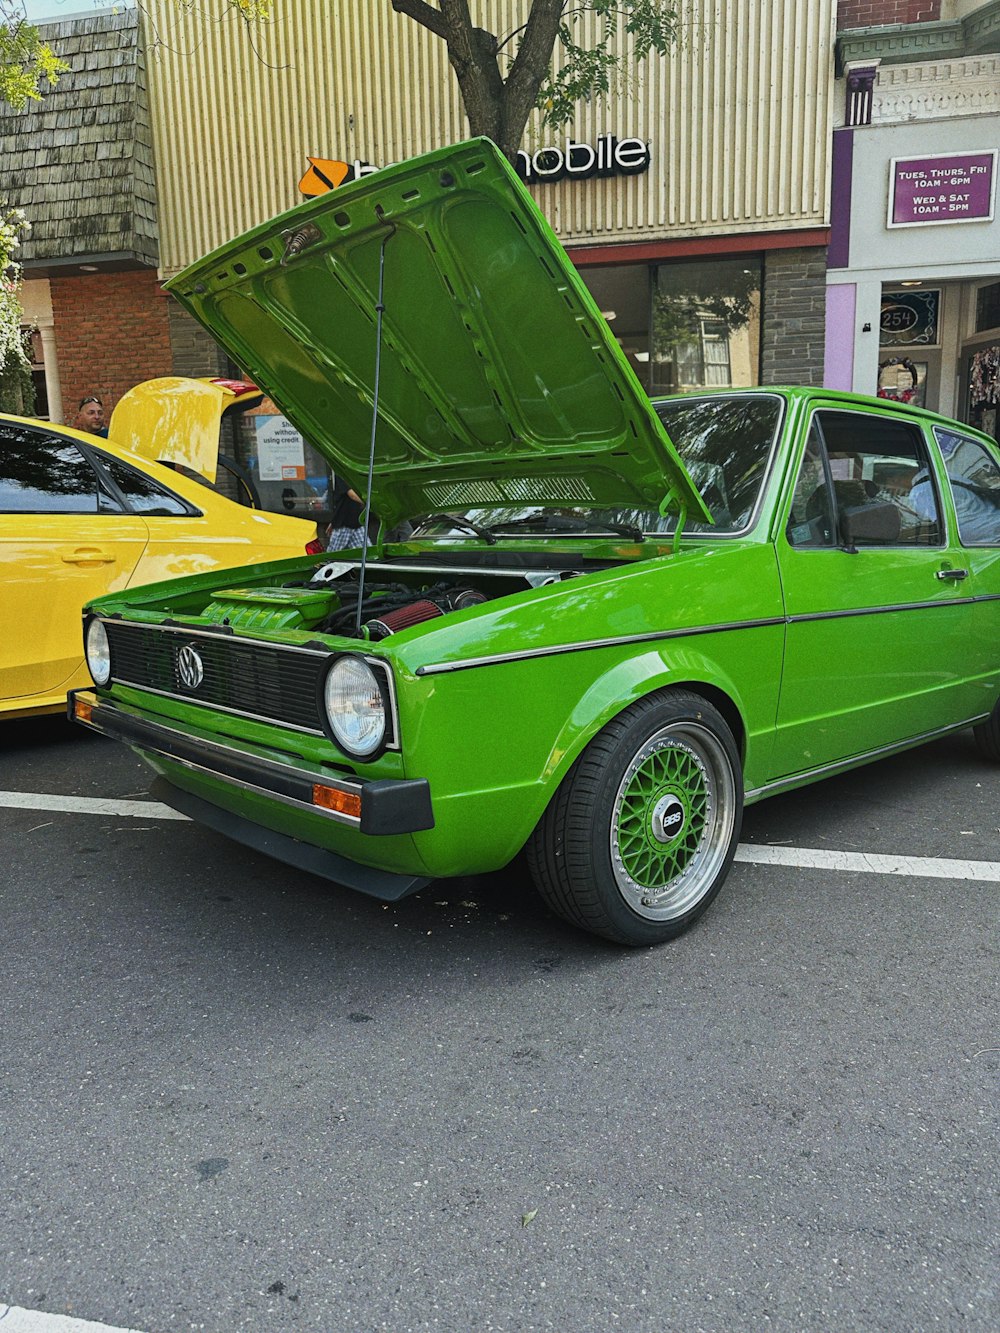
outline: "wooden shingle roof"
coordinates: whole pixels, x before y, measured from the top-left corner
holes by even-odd
[[[33,227],[17,256],[29,269],[52,263],[111,257],[154,265],[157,259],[155,177],[143,54],[136,10],[124,10],[39,25],[41,36],[70,67],[54,88],[45,85],[40,102],[31,102],[19,113],[0,105],[0,201],[24,209]]]

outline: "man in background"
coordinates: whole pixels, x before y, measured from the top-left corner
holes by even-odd
[[[80,402],[78,411],[72,425],[77,429],[102,438],[107,438],[108,430],[105,421],[103,404],[97,396],[86,396]]]

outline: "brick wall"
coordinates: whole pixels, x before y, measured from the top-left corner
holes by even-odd
[[[772,385],[791,384],[820,386],[823,382],[825,343],[826,251],[822,249],[769,250],[765,256],[762,364],[762,383]]]
[[[938,21],[941,17],[941,0],[837,0],[837,31],[863,27],[881,26],[891,24],[912,24]]]
[[[64,420],[73,422],[81,397],[90,394],[101,396],[108,419],[120,395],[140,381],[173,373],[166,299],[162,296],[155,273],[151,269],[50,279],[55,340],[63,400]]]

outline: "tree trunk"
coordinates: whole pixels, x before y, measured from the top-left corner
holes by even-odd
[[[472,136],[489,136],[513,162],[541,85],[549,67],[565,0],[533,0],[521,43],[505,81],[498,62],[499,42],[495,35],[472,24],[468,0],[440,0],[440,9],[422,0],[390,0],[394,10],[410,17],[446,42],[450,62],[460,88]]]

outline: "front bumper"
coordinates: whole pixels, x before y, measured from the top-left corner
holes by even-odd
[[[153,757],[163,758],[198,777],[211,779],[234,791],[265,798],[304,813],[351,827],[365,835],[384,836],[417,832],[435,827],[427,780],[371,779],[333,774],[329,770],[278,761],[150,719],[87,690],[75,690],[67,696],[68,718]],[[377,897],[393,901],[425,885],[430,880],[365,866],[332,852],[260,827],[253,821],[214,806],[160,779],[155,793],[166,803],[239,841],[301,868]]]

